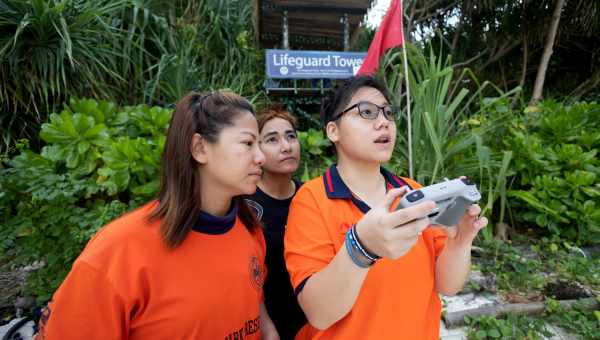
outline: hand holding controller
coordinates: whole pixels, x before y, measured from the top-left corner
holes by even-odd
[[[456,226],[469,207],[477,202],[481,199],[481,195],[477,189],[476,185],[466,178],[458,178],[460,179],[448,180],[415,190],[410,191],[403,196],[398,205],[397,209],[402,209],[430,200],[436,202],[437,208],[427,215],[432,223],[447,226]]]

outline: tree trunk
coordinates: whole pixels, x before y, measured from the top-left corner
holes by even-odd
[[[415,12],[415,3],[413,2],[408,2],[407,8],[409,15],[407,19],[403,17],[403,20],[406,20],[406,32],[404,32],[405,36],[408,35],[409,39],[406,39],[411,41],[414,40],[413,33],[413,23]],[[409,7],[410,10],[408,10]]]
[[[519,86],[522,88],[524,86],[527,72],[528,54],[528,38],[526,34],[525,34],[523,38],[523,57],[522,68],[521,77],[519,81]]]
[[[463,9],[461,9],[461,14],[459,18],[459,21],[457,25],[456,31],[455,31],[451,47],[451,55],[456,57],[459,55],[456,52],[460,36],[462,32],[463,23],[464,19]]]
[[[523,1],[521,17],[521,26],[523,41],[523,55],[522,70],[521,77],[519,81],[519,85],[522,89],[524,87],[526,78],[528,61],[528,46],[529,42],[528,35],[528,26],[526,18],[527,10],[527,1]]]
[[[595,71],[590,78],[583,82],[575,89],[569,94],[569,97],[573,97],[578,99],[587,93],[597,88],[600,83],[600,71]]]
[[[542,97],[543,87],[546,73],[550,58],[553,52],[553,47],[561,15],[561,11],[566,0],[556,0],[555,6],[550,27],[541,60],[539,65],[533,92],[533,95],[530,104],[534,104],[543,98]]]
[[[452,328],[465,325],[465,316],[475,317],[476,316],[489,316],[496,317],[502,314],[511,313],[522,315],[534,315],[543,313],[545,309],[545,305],[544,302],[532,302],[530,303],[523,303],[499,305],[485,306],[473,309],[458,311],[456,312],[446,313],[443,317],[445,324],[448,328]],[[572,307],[575,303],[579,303],[581,308],[585,310],[594,310],[600,306],[600,303],[594,298],[585,298],[577,300],[559,300],[558,302],[564,307],[568,308]]]

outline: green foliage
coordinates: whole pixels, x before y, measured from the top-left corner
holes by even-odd
[[[0,105],[2,114],[0,121],[6,129],[3,136],[6,144],[9,131],[20,133],[26,129],[26,136],[32,136],[35,132],[37,124],[42,118],[39,113],[52,108],[55,101],[61,102],[67,94],[87,93],[91,95],[106,96],[109,92],[106,82],[127,82],[125,78],[116,71],[114,65],[119,55],[112,47],[110,42],[123,36],[118,27],[110,26],[112,18],[119,17],[122,9],[126,5],[126,1],[52,1],[36,0],[32,1],[10,0],[1,0],[0,7]]]
[[[531,246],[531,248],[539,257],[545,270],[568,282],[578,282],[595,290],[600,290],[600,254],[598,253],[586,256],[581,249],[556,237],[553,239],[542,238],[539,243]]]
[[[490,316],[470,317],[465,318],[468,327],[468,331],[467,335],[468,339],[474,339],[478,340],[503,339],[527,340],[544,339],[554,334],[547,330],[544,321],[531,317],[512,314],[508,314],[500,318]]]
[[[548,291],[548,282],[555,280],[572,283],[578,283],[597,291],[600,287],[600,254],[585,256],[582,250],[556,237],[552,239],[543,238],[534,242],[529,238],[518,238],[519,246],[515,246],[510,242],[480,240],[478,244],[480,250],[474,258],[474,268],[480,270],[488,277],[493,277],[501,295],[539,298],[545,295],[547,306],[545,315],[536,318],[520,316],[524,320],[517,320],[515,316],[510,314],[501,318],[479,317],[468,319],[469,339],[497,339],[499,333],[503,339],[541,339],[543,324],[549,322],[559,326],[582,339],[597,339],[600,320],[596,319],[600,311],[593,311],[583,305],[577,305],[572,308],[562,307],[549,296],[554,291]]]
[[[252,40],[251,3],[243,0],[148,1],[112,1],[100,0],[44,1],[0,0],[0,124],[2,128],[0,153],[14,152],[14,142],[23,136],[35,143],[40,122],[46,121],[46,114],[60,109],[60,105],[69,97],[109,98],[119,103],[171,104],[189,91],[225,88],[255,98],[260,96],[263,76],[262,55]]]
[[[454,178],[463,175],[476,179],[484,197],[484,213],[491,217],[494,204],[499,197],[501,201],[500,216],[492,216],[501,221],[504,217],[505,193],[508,166],[512,156],[511,152],[494,151],[490,146],[497,142],[492,136],[500,130],[512,114],[511,102],[518,98],[519,87],[505,93],[487,81],[481,84],[467,68],[456,75],[450,58],[434,53],[433,47],[430,43],[428,57],[412,45],[407,45],[409,70],[408,75],[411,94],[411,106],[412,146],[414,174],[416,180],[426,185],[436,182],[445,177]],[[403,117],[398,123],[398,144],[391,163],[398,173],[408,174],[408,142],[407,125],[408,111],[405,103],[399,101],[406,96],[393,96],[396,100],[395,105],[402,108]],[[404,85],[403,56],[401,52],[394,52],[387,55],[383,73],[392,94],[400,93]],[[475,90],[472,94],[464,83],[474,83]],[[491,227],[483,231],[487,239],[491,238]],[[492,93],[493,97],[485,97],[486,92]]]
[[[28,289],[37,295],[40,300],[47,300],[69,271],[72,262],[80,252],[87,241],[102,225],[151,198],[158,188],[159,160],[165,140],[165,134],[170,115],[170,110],[142,105],[131,107],[118,107],[110,102],[72,99],[60,114],[52,114],[48,123],[43,124],[40,136],[47,144],[38,154],[26,149],[6,163],[6,168],[0,170],[0,213],[3,222],[0,231],[0,249],[2,256],[17,264],[25,264],[37,260],[45,260],[45,266],[30,276]]]
[[[321,127],[319,117],[319,113],[321,102],[321,98],[316,96],[299,96],[295,94],[290,94],[288,95],[282,95],[278,100],[285,105],[285,108],[296,116],[298,120],[298,129],[303,131],[310,129],[320,129]]]
[[[513,169],[517,175],[514,189],[508,195],[518,199],[520,203],[512,204],[517,220],[523,222],[532,222],[545,229],[550,233],[581,244],[592,244],[600,242],[600,161],[597,155],[600,148],[600,105],[593,103],[577,103],[569,107],[549,100],[536,107],[527,108],[524,118],[513,121],[506,144],[514,153]]]
[[[150,67],[152,76],[150,78],[142,76],[139,83],[144,89],[144,103],[171,103],[193,89],[202,90],[228,88],[235,92],[252,97],[261,96],[264,67],[263,55],[253,41],[252,22],[252,3],[241,0],[228,1],[212,0],[196,0],[190,2],[186,1],[176,2],[170,5],[168,13],[157,11],[167,19],[167,14],[177,14],[169,17],[167,29],[160,32],[160,39],[154,39],[161,59]],[[141,101],[139,97],[134,101]]]
[[[327,167],[334,163],[333,157],[327,155],[328,151],[331,151],[331,142],[326,138],[321,130],[310,129],[307,131],[298,131],[298,137],[301,145],[302,155],[302,159],[299,168],[302,173],[300,178],[303,182],[321,175],[325,171]]]
[[[480,270],[487,275],[495,276],[497,285],[500,290],[515,293],[522,293],[525,295],[529,292],[542,290],[545,283],[544,277],[542,271],[545,265],[538,259],[533,259],[524,257],[519,250],[507,243],[494,240],[482,242],[483,256],[475,260],[476,268]]]
[[[474,259],[474,268],[479,270],[487,276],[494,277],[498,289],[503,293],[517,294],[523,296],[540,296],[545,290],[548,281],[558,280],[569,282],[577,282],[594,290],[600,290],[600,254],[585,256],[581,249],[557,238],[553,239],[544,238],[532,244],[531,239],[523,237],[518,247],[509,242],[503,242],[496,240],[482,241],[477,244],[482,250]]]
[[[563,328],[572,334],[576,335],[581,339],[597,340],[600,339],[600,310],[591,310],[582,303],[575,303],[572,308],[568,308],[561,305],[556,300],[550,299],[546,299],[546,309],[547,319],[551,322]],[[598,302],[600,302],[600,297],[597,297]]]

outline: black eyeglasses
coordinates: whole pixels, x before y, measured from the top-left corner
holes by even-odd
[[[333,122],[342,116],[342,115],[355,108],[358,108],[358,112],[361,117],[365,119],[372,120],[376,119],[379,115],[380,111],[386,119],[390,121],[394,121],[396,113],[393,109],[391,105],[387,104],[383,106],[379,106],[373,103],[365,101],[361,101],[353,105],[336,115],[332,120]]]

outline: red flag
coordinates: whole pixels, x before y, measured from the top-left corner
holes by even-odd
[[[391,4],[381,24],[372,41],[365,59],[362,65],[358,71],[357,75],[371,74],[375,73],[379,66],[379,61],[382,55],[390,48],[403,45],[404,40],[403,36],[402,17],[402,12],[401,3],[397,0],[392,0]]]

